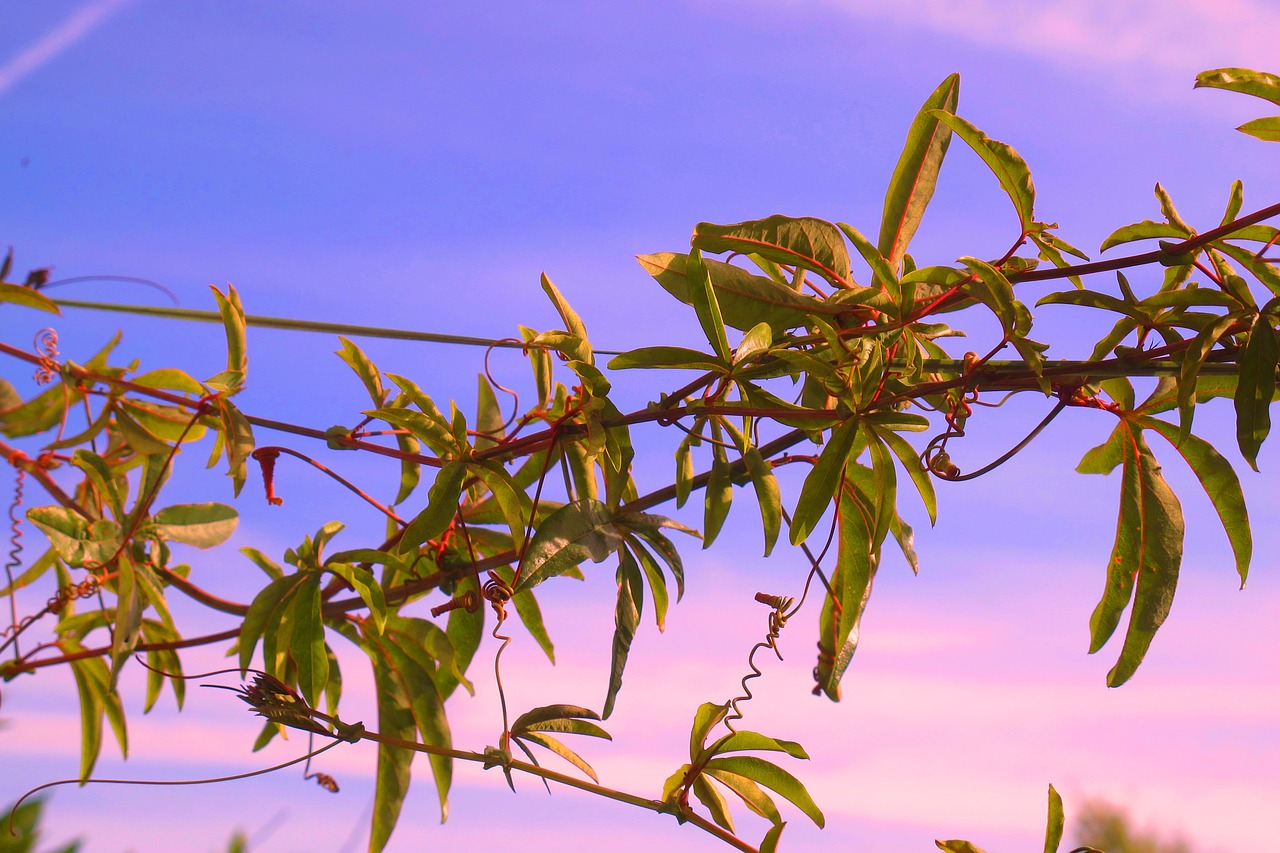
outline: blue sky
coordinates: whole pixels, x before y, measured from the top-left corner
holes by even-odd
[[[1038,186],[1037,214],[1090,254],[1114,227],[1158,214],[1151,187],[1161,180],[1193,224],[1217,224],[1231,179],[1244,179],[1246,212],[1280,198],[1274,150],[1231,129],[1266,112],[1260,101],[1190,87],[1196,71],[1230,64],[1267,68],[1280,15],[1262,3],[1154,2],[732,2],[412,4],[216,3],[97,0],[10,7],[0,61],[0,181],[9,199],[1,238],[14,246],[19,270],[52,264],[56,276],[137,275],[164,283],[188,307],[210,307],[207,284],[236,284],[250,312],[498,337],[559,324],[536,284],[544,270],[582,313],[599,347],[696,343],[697,324],[635,265],[635,253],[682,250],[697,221],[730,222],[782,213],[844,220],[872,232],[904,132],[921,101],[948,72],[963,75],[959,112],[1027,158]],[[797,616],[752,708],[754,728],[808,744],[816,758],[798,771],[829,814],[825,833],[790,824],[791,849],[923,850],[937,837],[968,837],[994,852],[1031,848],[1042,831],[1044,786],[1055,782],[1071,807],[1092,796],[1129,801],[1139,818],[1186,830],[1208,849],[1259,849],[1276,796],[1280,697],[1273,627],[1280,607],[1273,571],[1274,450],[1262,451],[1263,476],[1243,476],[1260,545],[1248,591],[1238,593],[1226,543],[1196,483],[1171,460],[1164,470],[1183,499],[1189,530],[1184,580],[1173,614],[1136,679],[1117,692],[1103,686],[1116,649],[1086,657],[1087,624],[1110,548],[1118,483],[1071,473],[1078,458],[1112,427],[1096,412],[1071,412],[1016,463],[971,484],[942,486],[939,526],[931,532],[909,494],[903,510],[918,525],[922,575],[886,562],[839,706],[808,697],[814,613]],[[732,695],[745,653],[765,627],[755,590],[791,593],[804,572],[800,554],[781,552],[764,563],[745,494],[715,549],[688,552],[691,590],[662,637],[650,629],[638,639],[608,748],[591,753],[605,780],[653,794],[676,765],[696,705]],[[372,752],[353,748],[331,762],[345,789],[335,798],[289,775],[207,789],[66,789],[53,798],[53,837],[86,836],[89,850],[215,849],[238,824],[270,850],[360,849],[372,782]],[[426,778],[414,790],[392,849],[447,843],[474,848],[516,841],[529,850],[581,847],[716,849],[671,821],[527,784],[515,799],[484,773],[459,767],[451,822],[435,826]],[[614,581],[603,565],[582,587],[549,588],[543,597],[560,662],[553,670],[525,641],[507,667],[523,703],[601,703],[606,674]],[[195,694],[186,714],[134,714],[129,762],[104,754],[102,775],[178,778],[251,769],[263,759],[246,751],[256,726],[219,697]],[[252,331],[249,412],[322,426],[351,421],[364,393],[334,357],[331,338]],[[47,673],[5,686],[0,800],[77,768],[71,680]],[[1003,253],[1016,220],[994,181],[958,142],[913,250],[922,264]],[[218,329],[69,310],[57,323],[64,353],[81,361],[119,327],[125,354],[207,375],[218,369]],[[332,517],[354,514],[339,492],[294,467],[280,483],[286,506],[265,508],[253,483],[245,489],[236,543],[279,551]],[[471,400],[480,351],[371,341],[366,348],[382,368],[415,376],[437,399]],[[1032,400],[1010,404],[1011,425],[988,421],[963,446],[970,468],[1004,451],[1042,411]],[[1057,357],[1077,356],[1105,321],[1065,307],[1038,313]],[[452,709],[457,742],[483,746],[499,725],[484,688]],[[196,567],[220,593],[245,598],[253,571],[236,556],[194,557]],[[158,293],[118,284],[83,284],[51,291],[66,298],[155,303]],[[338,457],[342,472],[386,493],[390,476],[377,463]],[[1196,423],[1236,461],[1229,417],[1211,408]],[[660,486],[672,463],[655,450],[638,460],[641,485]],[[355,659],[346,668],[352,718],[375,716],[358,698],[361,672]],[[175,484],[188,493],[230,499],[221,476]],[[643,406],[653,382],[621,375],[620,399]],[[22,317],[4,330],[4,340],[23,345],[39,322]],[[378,521],[353,517],[352,544]],[[664,450],[671,438],[640,433]]]

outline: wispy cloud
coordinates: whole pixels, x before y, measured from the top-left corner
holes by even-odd
[[[1147,68],[1164,71],[1207,68],[1228,65],[1264,67],[1276,64],[1275,34],[1280,31],[1280,9],[1256,0],[1133,0],[1124,4],[1105,0],[900,0],[888,4],[879,0],[816,0],[821,4],[861,18],[870,18],[928,30],[999,50],[1032,54],[1050,62],[1113,71],[1119,68]]]
[[[0,66],[0,97],[33,72],[66,50],[129,4],[133,0],[89,0],[47,34]]]

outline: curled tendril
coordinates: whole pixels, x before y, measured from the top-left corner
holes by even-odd
[[[60,371],[60,366],[56,360],[59,353],[58,348],[58,334],[55,329],[46,327],[37,332],[34,339],[34,348],[41,358],[34,374],[34,379],[38,385],[48,385]]]
[[[772,608],[768,620],[769,629],[766,638],[754,646],[749,653],[747,663],[751,671],[741,679],[740,683],[743,694],[730,700],[729,704],[731,711],[724,719],[725,726],[732,732],[737,733],[733,723],[744,718],[739,704],[752,700],[753,696],[748,681],[761,677],[763,673],[754,660],[756,652],[764,648],[770,648],[781,662],[783,658],[776,644],[781,631],[785,627],[794,599],[760,592],[755,595],[755,600]]]

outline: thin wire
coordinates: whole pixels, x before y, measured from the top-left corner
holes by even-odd
[[[523,349],[525,344],[514,339],[497,339],[326,322],[252,315],[245,315],[245,321],[248,326],[351,336],[475,346]],[[223,323],[221,312],[188,309],[92,302],[72,300],[54,300],[59,306],[201,322]],[[621,351],[594,349],[596,353],[603,355],[620,355]]]

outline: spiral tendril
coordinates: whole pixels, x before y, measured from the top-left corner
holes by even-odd
[[[744,715],[740,708],[741,704],[751,700],[754,696],[747,682],[762,676],[763,672],[756,664],[754,659],[757,652],[765,648],[771,649],[780,661],[784,660],[777,646],[777,642],[790,614],[788,612],[794,602],[794,598],[758,592],[755,596],[755,600],[772,608],[768,618],[768,633],[763,641],[757,643],[749,652],[747,664],[751,671],[741,679],[740,684],[743,694],[730,700],[729,704],[731,712],[724,719],[725,726],[732,732],[737,733],[734,722],[741,720]]]

